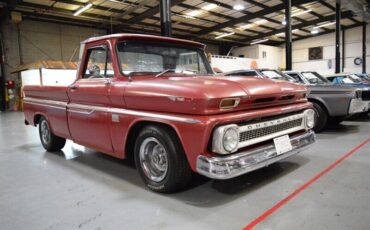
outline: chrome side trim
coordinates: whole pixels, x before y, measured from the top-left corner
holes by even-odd
[[[217,179],[228,179],[236,177],[269,165],[298,153],[310,147],[315,141],[316,137],[314,131],[309,131],[291,138],[292,150],[280,155],[277,154],[274,143],[267,144],[248,150],[226,156],[220,156],[208,157],[203,155],[199,155],[196,162],[196,169],[198,173],[210,178]]]
[[[52,100],[41,99],[26,97],[23,102],[29,103],[33,103],[42,106],[46,106],[50,107],[57,106],[61,106],[64,108],[58,107],[55,108],[64,109],[68,108],[68,111],[88,115],[93,113],[96,111],[107,112],[107,113],[127,115],[136,116],[140,116],[144,117],[160,119],[180,122],[187,123],[201,123],[201,121],[196,119],[177,116],[168,115],[149,112],[140,111],[118,108],[113,108],[101,106],[85,105],[81,104],[73,103],[68,104],[67,102],[56,101]]]
[[[27,98],[24,98],[23,102],[27,104],[37,105],[40,106],[44,106],[57,109],[66,109],[67,107],[67,102],[58,101],[50,100],[41,99],[33,98],[25,97]]]

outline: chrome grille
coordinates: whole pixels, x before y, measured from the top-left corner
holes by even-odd
[[[248,131],[240,132],[239,137],[239,142],[243,142],[255,139],[269,135],[283,131],[298,127],[301,127],[303,120],[303,118],[298,118],[300,119],[290,121],[272,126],[262,128]]]

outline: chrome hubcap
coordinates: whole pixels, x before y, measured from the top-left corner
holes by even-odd
[[[49,126],[46,120],[43,120],[40,125],[41,127],[41,135],[42,141],[46,144],[48,144],[50,140],[50,131]]]
[[[144,173],[149,179],[156,182],[160,182],[165,178],[168,168],[167,152],[161,143],[154,137],[150,137],[145,139],[142,143],[140,147],[139,153],[140,163]]]

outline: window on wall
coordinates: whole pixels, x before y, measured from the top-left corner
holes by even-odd
[[[108,78],[113,77],[114,73],[113,72],[113,68],[111,55],[110,51],[105,44],[101,46],[97,46],[88,50],[87,58],[88,56],[87,61],[85,69],[83,78]]]
[[[322,60],[323,58],[323,47],[311,47],[313,48],[309,48],[309,60]]]

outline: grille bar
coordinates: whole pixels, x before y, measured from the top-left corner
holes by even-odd
[[[272,119],[261,122],[256,122],[244,125],[239,127],[239,148],[265,141],[276,137],[292,133],[297,131],[306,129],[305,124],[304,113],[292,115],[289,116]]]

